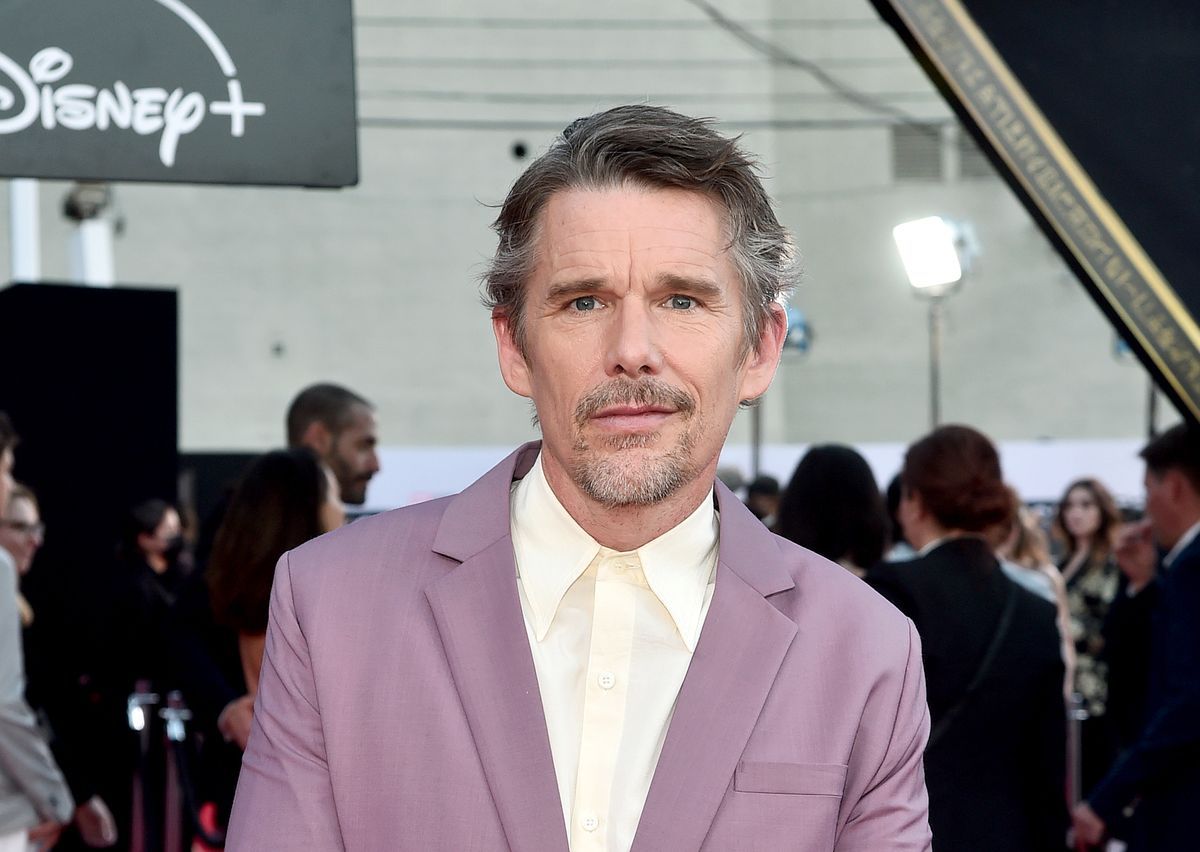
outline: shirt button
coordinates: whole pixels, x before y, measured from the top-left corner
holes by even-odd
[[[599,827],[599,819],[593,815],[586,815],[581,819],[581,824],[585,831],[593,832]]]
[[[610,672],[601,672],[597,679],[598,685],[605,690],[610,690],[615,686],[616,680],[615,675]]]

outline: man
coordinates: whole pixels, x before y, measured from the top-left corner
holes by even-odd
[[[544,441],[526,445],[458,496],[366,519],[286,555],[277,572],[258,701],[229,833],[229,849],[522,850],[918,850],[930,848],[921,756],[928,729],[919,644],[910,622],[844,570],[771,535],[715,477],[718,455],[739,403],[765,393],[778,363],[787,325],[779,300],[793,282],[792,248],[746,155],[707,124],[655,107],[630,105],[579,120],[515,183],[496,221],[500,245],[487,279],[501,372],[509,388],[534,402]]]
[[[381,469],[377,451],[377,429],[373,406],[361,396],[339,385],[323,383],[308,386],[296,396],[289,407],[286,419],[288,447],[308,446],[330,467],[339,482],[342,502],[359,506],[364,503],[369,480]]]
[[[345,387],[329,383],[317,383],[304,388],[289,404],[285,422],[288,447],[307,447],[314,451],[336,477],[342,503],[357,505],[364,504],[369,481],[379,470],[377,427],[373,406],[364,398]],[[227,682],[207,651],[194,636],[182,634],[177,638],[183,648],[175,653],[187,660],[187,666],[181,666],[185,685],[194,708],[217,713],[217,729],[225,739],[244,749],[250,730],[254,699]],[[204,522],[196,552],[199,564],[207,564],[217,532],[228,508],[231,489],[223,496]]]
[[[1195,818],[1200,809],[1200,510],[1200,432],[1182,423],[1150,442],[1139,454],[1145,462],[1146,521],[1123,536],[1116,554],[1128,576],[1146,581],[1154,574],[1155,543],[1165,551],[1158,572],[1159,593],[1153,628],[1150,681],[1143,728],[1133,745],[1125,750],[1074,815],[1076,832],[1088,844],[1099,844],[1107,829],[1129,804],[1138,800],[1128,840],[1131,852],[1170,851],[1195,848]]]
[[[72,820],[74,804],[64,779],[39,731],[36,720],[24,698],[25,680],[22,658],[21,627],[16,596],[17,578],[13,559],[5,549],[0,548],[0,852],[24,852],[28,845],[48,847],[55,843],[64,825]],[[0,517],[4,517],[13,483],[11,473],[17,436],[6,414],[0,411]]]
[[[774,527],[778,513],[781,497],[780,483],[775,477],[767,475],[759,475],[748,484],[747,488],[746,507],[769,528]]]

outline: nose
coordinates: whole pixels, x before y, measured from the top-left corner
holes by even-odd
[[[650,309],[640,299],[622,299],[614,313],[608,331],[606,362],[606,373],[610,376],[624,375],[629,378],[637,378],[643,375],[655,375],[662,371],[662,358],[655,321]]]

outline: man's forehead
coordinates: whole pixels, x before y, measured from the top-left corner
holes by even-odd
[[[723,206],[704,193],[672,188],[645,188],[634,185],[601,189],[566,189],[553,193],[544,205],[541,215],[543,228],[562,234],[611,231],[623,232],[632,226],[666,234],[676,231],[697,232],[707,235],[723,231],[725,215]]]
[[[10,495],[7,509],[4,514],[8,519],[15,520],[31,520],[35,517],[36,511],[33,502],[24,496]]]
[[[340,433],[354,432],[358,433],[375,431],[376,426],[376,419],[373,409],[360,405],[355,405],[351,409]]]
[[[647,189],[633,187],[602,190],[567,190],[551,196],[542,214],[539,254],[555,269],[573,266],[602,266],[628,258],[648,258],[682,266],[693,265],[710,269],[725,261],[728,247],[721,207],[702,193],[670,189]]]

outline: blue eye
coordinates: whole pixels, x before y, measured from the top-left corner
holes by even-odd
[[[595,309],[596,305],[596,301],[595,297],[588,296],[575,299],[572,303],[573,308],[578,311],[591,311]]]
[[[695,301],[691,297],[680,295],[674,295],[669,300],[670,307],[680,310],[689,310],[694,307]]]

